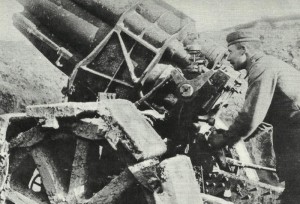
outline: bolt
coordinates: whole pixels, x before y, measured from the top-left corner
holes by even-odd
[[[219,182],[218,187],[225,187],[226,186],[225,183],[220,183]]]
[[[229,180],[229,178],[225,177],[221,180],[224,182],[228,182]]]
[[[182,97],[191,97],[194,91],[193,87],[189,84],[184,84],[180,86],[179,90]]]
[[[212,178],[217,178],[218,177],[218,173],[213,173],[212,176]]]
[[[205,182],[206,187],[207,186],[210,186],[215,187],[216,185],[216,183],[214,182]]]
[[[230,198],[232,195],[231,190],[229,189],[225,189],[223,196],[226,198]]]

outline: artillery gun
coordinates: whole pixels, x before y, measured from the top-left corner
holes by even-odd
[[[278,188],[241,179],[230,172],[219,171],[219,176],[212,172],[216,161],[203,138],[196,137],[191,127],[196,117],[206,118],[200,125],[211,127],[224,100],[233,93],[238,85],[238,74],[223,64],[226,57],[226,50],[210,41],[202,41],[200,50],[186,50],[185,47],[197,38],[194,21],[184,14],[162,1],[154,0],[139,1],[135,0],[110,1],[106,0],[18,0],[24,7],[24,11],[14,15],[14,24],[56,67],[69,76],[69,80],[64,92],[66,103],[31,106],[27,107],[26,113],[2,115],[0,119],[1,152],[2,164],[0,185],[2,201],[8,203],[176,203],[222,203],[227,202],[214,196],[234,201],[251,203],[266,191],[270,192],[268,199],[274,203],[274,195],[282,190]],[[249,194],[251,185],[257,187],[256,195],[245,201],[245,193]],[[232,186],[241,186],[238,192],[229,197],[224,196]],[[200,185],[196,182],[193,166],[200,169],[198,178]],[[249,184],[242,186],[241,182]]]

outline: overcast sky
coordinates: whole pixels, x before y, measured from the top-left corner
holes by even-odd
[[[238,24],[245,23],[258,19],[264,16],[268,16],[272,17],[279,16],[283,16],[293,14],[300,14],[300,0],[164,0],[191,17],[197,22],[196,26],[197,26],[198,31],[215,30],[219,30],[225,28],[234,26]]]
[[[235,25],[248,22],[266,16],[282,16],[292,14],[300,14],[300,0],[164,0],[183,12],[195,20],[198,31],[218,30],[224,28],[230,27]],[[14,0],[0,0],[0,40],[16,41],[26,39],[13,27],[11,18],[13,13],[23,10],[22,7]]]

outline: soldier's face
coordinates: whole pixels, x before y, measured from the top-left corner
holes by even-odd
[[[241,48],[239,48],[234,44],[228,47],[229,54],[227,59],[233,66],[236,71],[238,71],[246,68],[246,60],[245,49]]]

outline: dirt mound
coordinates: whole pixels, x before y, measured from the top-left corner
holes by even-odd
[[[36,48],[31,45],[24,44],[24,42],[20,42],[0,41],[0,114],[12,112],[20,112],[24,111],[27,105],[53,103],[61,102],[63,96],[61,92],[62,87],[66,85],[67,81],[67,77],[44,58],[44,56],[37,51]]]

